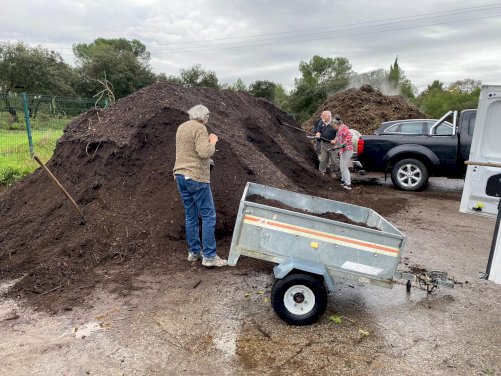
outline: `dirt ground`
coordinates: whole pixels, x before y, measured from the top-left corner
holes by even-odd
[[[180,262],[177,270],[152,264],[131,276],[131,285],[124,286],[114,276],[124,273],[122,265],[102,267],[95,272],[102,275],[101,282],[94,286],[80,285],[86,298],[83,304],[51,313],[8,294],[9,283],[3,280],[0,290],[0,374],[5,375],[335,375],[501,375],[501,286],[479,279],[479,272],[485,269],[494,226],[493,220],[458,213],[461,185],[433,178],[429,190],[419,193],[398,192],[386,184],[376,185],[372,176],[355,188],[377,201],[392,198],[399,210],[390,210],[384,215],[407,236],[406,253],[399,269],[421,268],[447,271],[457,282],[455,289],[441,289],[430,295],[416,287],[408,294],[403,283],[387,289],[338,280],[336,290],[330,297],[327,312],[317,324],[307,327],[290,327],[281,322],[273,312],[269,300],[272,281],[271,264],[251,264],[244,257],[235,267],[204,271],[199,263]],[[227,239],[218,248],[223,255],[228,251],[229,243]],[[328,320],[331,315],[342,315],[341,324]],[[185,249],[173,250],[180,259],[185,257]]]

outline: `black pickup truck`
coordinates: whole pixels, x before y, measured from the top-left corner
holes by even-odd
[[[465,175],[466,167],[463,162],[468,160],[477,110],[464,110],[460,114],[456,111],[450,111],[432,125],[424,120],[415,120],[424,122],[421,129],[428,131],[415,133],[383,132],[370,136],[363,136],[358,146],[358,160],[366,171],[376,171],[390,173],[394,185],[401,190],[416,191],[423,189],[426,185],[430,175],[452,177],[461,177]],[[392,122],[391,130],[408,129],[408,124],[399,126],[398,122]]]

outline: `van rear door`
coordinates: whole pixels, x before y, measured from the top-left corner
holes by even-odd
[[[501,165],[501,85],[491,86],[487,85],[482,87],[480,96],[469,158],[469,163],[490,164],[494,166]],[[498,210],[498,202],[501,195],[501,168],[477,165],[468,165],[460,211],[466,213],[471,213],[496,217]]]
[[[501,208],[499,203],[501,195],[501,86],[483,86],[480,95],[477,115],[467,170],[460,211],[466,213],[478,214],[497,218],[485,275],[488,279],[501,285],[501,232],[500,228],[501,218]]]

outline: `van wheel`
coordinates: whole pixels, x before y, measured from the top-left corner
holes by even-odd
[[[391,175],[393,184],[399,189],[407,191],[418,191],[424,188],[428,181],[429,175],[427,167],[423,163],[418,160],[409,158],[398,161],[393,167]]]
[[[285,322],[292,325],[308,325],[317,321],[324,314],[327,303],[327,291],[324,285],[323,281],[309,275],[303,274],[291,274],[282,279],[276,280],[272,288],[271,295],[271,303],[276,314]]]

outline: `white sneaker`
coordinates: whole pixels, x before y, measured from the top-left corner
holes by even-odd
[[[216,256],[212,258],[207,258],[203,257],[202,264],[203,266],[208,267],[219,267],[226,266],[227,264],[227,260],[222,259],[218,256]]]
[[[191,262],[196,261],[202,258],[202,254],[200,253],[194,253],[190,252],[189,251],[187,260]]]
[[[352,190],[352,189],[351,185],[347,185],[345,184],[344,183],[343,188],[348,190]]]

